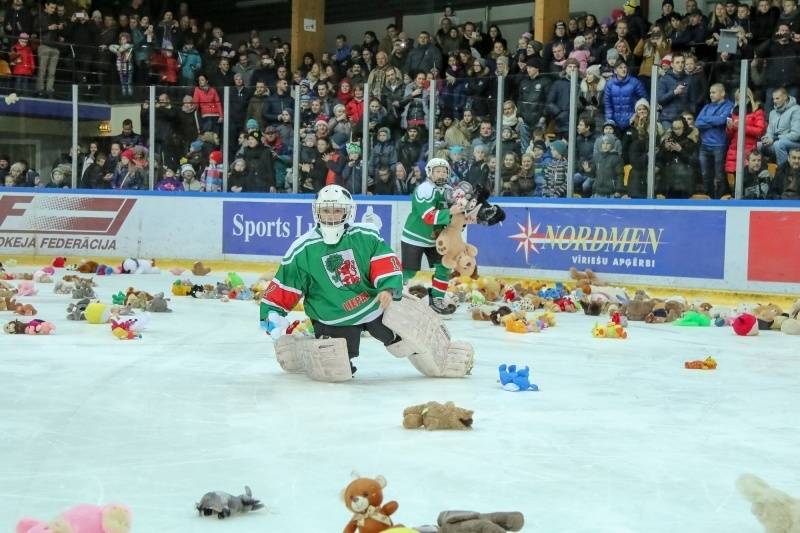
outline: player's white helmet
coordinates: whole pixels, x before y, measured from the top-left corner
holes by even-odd
[[[425,166],[426,176],[437,186],[443,186],[447,184],[451,175],[451,169],[447,160],[440,158],[431,158]],[[438,168],[444,168],[446,172],[434,174],[434,169]]]
[[[353,223],[355,216],[355,203],[349,191],[338,185],[327,185],[319,191],[312,207],[315,222],[326,244],[335,244],[339,242],[348,225]]]

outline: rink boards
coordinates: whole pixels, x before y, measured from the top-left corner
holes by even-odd
[[[469,226],[466,238],[479,249],[480,272],[560,279],[568,267],[591,268],[611,282],[756,292],[800,293],[800,202],[623,201],[605,200],[539,200],[505,199],[500,203],[508,213],[505,223],[493,227]],[[313,227],[309,195],[235,195],[192,193],[89,194],[85,192],[39,191],[5,189],[0,195],[0,256],[143,257],[208,260],[277,261],[293,240]],[[385,239],[399,252],[401,228],[411,208],[406,197],[359,197],[356,221],[361,222],[368,209]]]

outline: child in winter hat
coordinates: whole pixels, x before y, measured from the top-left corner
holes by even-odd
[[[209,156],[209,164],[204,170],[201,177],[201,181],[203,184],[206,192],[218,192],[222,191],[223,179],[223,175],[221,166],[223,161],[223,156],[222,152],[218,150],[213,150]]]
[[[560,139],[551,142],[550,147],[551,153],[556,152],[563,158],[567,158],[567,143]]]
[[[183,189],[181,182],[177,178],[173,170],[164,166],[163,171],[163,176],[156,186],[156,190],[170,192],[179,191]]]

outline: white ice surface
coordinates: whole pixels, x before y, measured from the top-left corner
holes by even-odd
[[[800,339],[769,331],[755,338],[736,338],[729,328],[690,329],[664,325],[633,324],[628,341],[593,339],[590,333],[594,320],[581,314],[558,316],[558,326],[539,334],[515,335],[469,319],[465,310],[449,323],[454,338],[474,342],[478,359],[472,376],[462,380],[439,380],[421,377],[408,362],[391,357],[374,339],[363,339],[357,378],[346,384],[321,384],[279,370],[269,339],[258,329],[256,304],[172,297],[173,314],[154,314],[141,341],[116,341],[108,328],[64,319],[69,297],[52,295],[52,285],[40,285],[40,296],[20,299],[38,306],[41,318],[57,323],[55,337],[0,336],[0,531],[9,532],[24,514],[47,519],[75,503],[121,502],[133,508],[135,533],[179,533],[212,531],[339,532],[350,517],[339,496],[354,469],[363,475],[387,477],[386,498],[400,502],[395,520],[410,525],[434,523],[439,512],[448,509],[524,511],[527,532],[650,532],[755,533],[762,530],[733,486],[737,476],[748,471],[799,497]],[[433,400],[448,401],[475,410],[475,429],[468,432],[407,431],[400,426],[404,406]],[[247,483],[267,509],[222,521],[198,517],[193,506],[206,491],[223,490],[238,494]],[[169,291],[172,275],[99,277],[98,296],[109,303],[112,294],[131,285],[152,292]],[[496,367],[503,362],[529,365],[542,392],[510,393],[499,388]],[[717,357],[720,369],[710,372],[684,370],[684,360]]]

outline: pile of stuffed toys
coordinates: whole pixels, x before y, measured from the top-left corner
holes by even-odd
[[[598,325],[591,330],[594,337],[626,339],[628,322],[643,322],[653,324],[669,323],[676,326],[693,327],[730,327],[735,335],[750,336],[757,335],[759,331],[780,331],[789,335],[800,335],[800,298],[787,311],[773,303],[754,306],[742,303],[734,308],[715,306],[707,302],[688,303],[685,297],[677,295],[665,298],[652,298],[643,290],[637,290],[631,298],[624,288],[603,284],[592,270],[578,271],[574,267],[569,270],[570,285],[559,282],[550,286],[540,281],[522,281],[511,284],[491,276],[483,276],[472,279],[461,277],[451,280],[448,296],[453,305],[466,304],[473,320],[490,322],[512,333],[525,333],[538,332],[555,325],[554,314],[582,312],[587,316],[608,317],[607,323]],[[418,291],[422,294],[424,287],[410,287],[411,292]],[[542,310],[541,315],[530,314]]]
[[[66,319],[73,321],[85,321],[90,324],[109,324],[113,337],[122,340],[140,339],[147,320],[145,315],[136,315],[136,311],[150,313],[170,313],[169,300],[163,293],[152,294],[130,287],[125,292],[121,291],[111,296],[111,306],[99,301],[94,289],[97,285],[92,276],[135,274],[160,274],[153,259],[126,258],[118,266],[110,266],[86,259],[70,265],[65,257],[56,257],[50,264],[30,273],[8,273],[0,262],[0,311],[7,311],[22,317],[35,317],[39,311],[31,304],[22,302],[19,298],[35,296],[40,293],[37,284],[52,284],[54,294],[68,296],[73,300],[66,308]],[[254,284],[247,286],[241,276],[231,271],[222,283],[199,285],[187,279],[177,279],[170,289],[175,296],[190,296],[197,299],[217,299],[225,303],[234,299],[259,303],[273,273],[263,274]],[[3,328],[7,334],[50,335],[57,330],[53,323],[37,318],[28,320],[16,319],[5,324]],[[295,335],[314,335],[310,321],[298,321],[293,329]],[[196,276],[206,276],[212,271],[201,262],[195,262],[190,272]],[[57,269],[68,271],[59,280],[55,281]],[[15,260],[6,260],[4,265],[11,268],[17,265]],[[184,269],[174,268],[169,271],[176,275],[184,274]]]
[[[353,478],[342,491],[343,505],[350,516],[344,524],[344,533],[500,533],[521,531],[525,523],[524,515],[519,512],[500,512],[482,513],[474,511],[453,510],[440,512],[435,524],[410,527],[397,523],[396,515],[401,515],[399,502],[385,499],[384,491],[388,483],[383,476],[363,477],[353,472]],[[129,508],[119,504],[99,505],[81,504],[66,510],[50,521],[26,517],[19,520],[15,529],[16,533],[76,532],[84,533],[128,533],[132,532],[133,514]],[[755,475],[745,474],[737,479],[736,486],[743,498],[751,504],[751,511],[764,528],[765,533],[796,533],[800,528],[800,500],[771,486]],[[250,487],[246,486],[244,494],[237,496],[221,491],[205,493],[195,507],[200,516],[222,519],[263,509],[265,505],[253,497]]]

